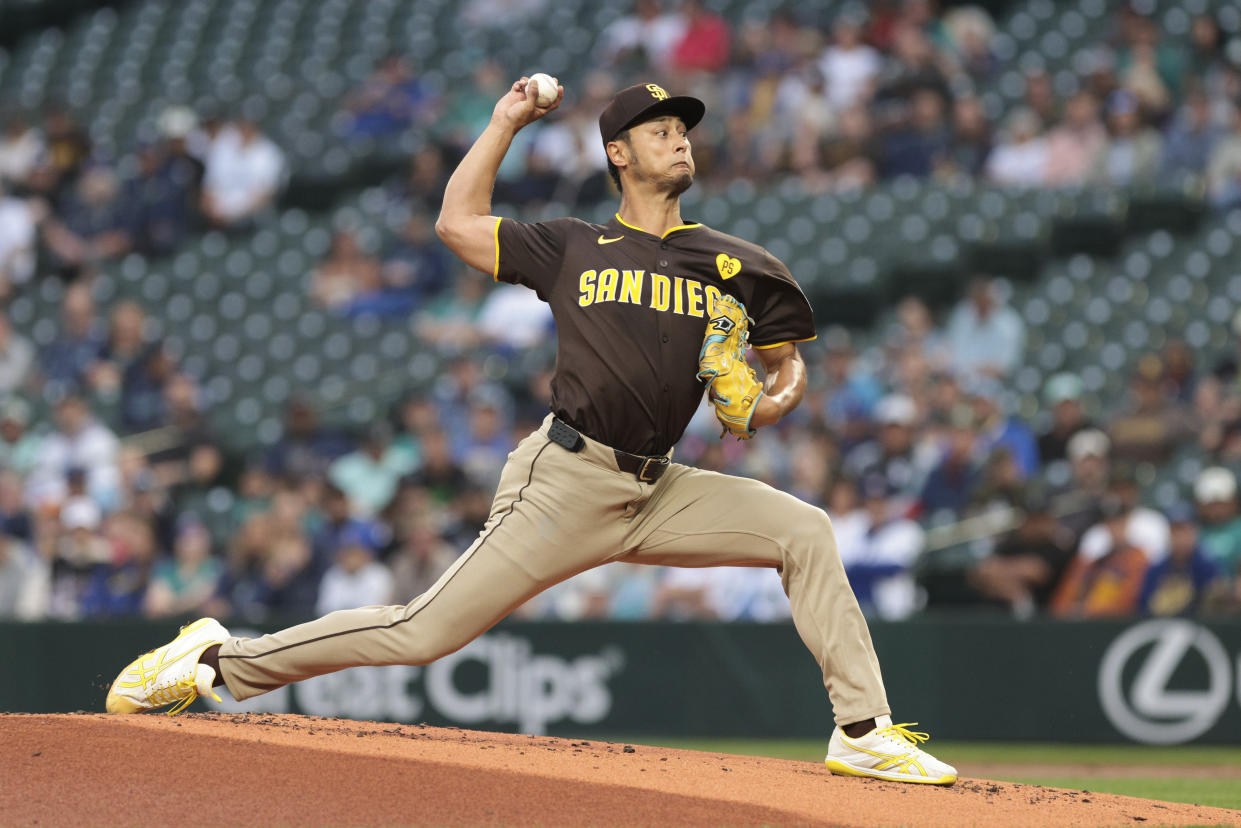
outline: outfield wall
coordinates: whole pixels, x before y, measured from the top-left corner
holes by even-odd
[[[830,710],[817,668],[789,624],[579,623],[504,623],[470,646],[427,667],[360,668],[318,678],[238,704],[226,696],[222,709],[288,712],[578,736],[617,734],[710,737],[817,738],[831,731]],[[1173,620],[1104,623],[1014,622],[1000,617],[929,617],[907,622],[871,625],[897,720],[921,722],[939,738],[1090,742],[1241,743],[1241,622],[1213,623]],[[168,639],[176,625],[135,621],[80,624],[0,624],[0,710],[34,712],[101,710],[106,687],[117,670],[138,651]],[[261,631],[234,624],[233,633],[251,635]]]

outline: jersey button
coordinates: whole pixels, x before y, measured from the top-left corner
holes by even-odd
[[[670,391],[670,385],[665,383],[663,387],[663,391],[666,393]]]
[[[666,333],[662,337],[662,342],[664,343],[668,343],[670,338]]]
[[[668,261],[664,259],[660,259],[662,260],[659,260],[659,266],[662,268],[667,268],[668,266]]]
[[[661,249],[665,249],[665,251],[668,247],[668,243],[666,241],[662,241],[660,245]]]

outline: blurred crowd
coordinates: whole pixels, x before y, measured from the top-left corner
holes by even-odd
[[[463,269],[431,231],[448,173],[487,122],[510,78],[498,61],[480,62],[470,86],[446,98],[404,58],[392,55],[340,103],[337,139],[364,143],[416,132],[422,139],[406,170],[383,191],[397,220],[378,234],[343,226],[304,282],[309,299],[331,313],[408,317],[419,342],[449,366],[358,433],[324,420],[311,388],[289,399],[279,437],[264,449],[232,452],[213,425],[208,377],[193,376],[161,338],[160,308],[126,300],[99,307],[92,281],[102,264],[122,256],[164,257],[207,228],[243,235],[269,222],[289,174],[283,154],[250,116],[218,117],[172,106],[127,157],[101,159],[70,111],[53,107],[36,122],[8,113],[0,126],[0,617],[78,619],[123,615],[267,618],[410,600],[431,585],[482,529],[507,452],[544,417],[550,397],[551,315],[533,293]],[[942,319],[915,298],[904,299],[875,331],[827,330],[805,347],[811,386],[799,410],[749,443],[721,441],[711,408],[703,406],[675,451],[677,461],[764,480],[829,511],[848,576],[867,614],[896,620],[926,609],[965,607],[1072,618],[1241,612],[1241,533],[1236,472],[1241,466],[1241,323],[1233,330],[1239,347],[1209,366],[1177,338],[1137,362],[1126,400],[1100,400],[1067,372],[1048,379],[1037,411],[1017,409],[1012,379],[1027,359],[1025,321],[1008,303],[1005,282],[980,277]],[[1241,81],[1211,17],[1196,18],[1185,42],[1166,40],[1152,20],[1120,6],[1108,41],[1093,46],[1072,89],[1037,71],[1025,74],[1025,104],[1001,114],[984,107],[983,86],[1004,67],[992,48],[996,26],[981,8],[960,5],[940,14],[927,0],[849,7],[820,29],[779,14],[764,23],[731,24],[692,0],[676,6],[645,0],[600,35],[601,71],[572,83],[560,115],[520,134],[499,173],[497,203],[588,205],[611,197],[596,115],[623,78],[665,80],[669,89],[699,93],[718,116],[693,135],[705,187],[786,172],[821,190],[862,187],[892,176],[977,176],[1020,186],[1135,185],[1169,176],[1200,176],[1220,206],[1235,205],[1241,192]],[[764,569],[672,569],[611,564],[556,586],[517,611],[526,618],[778,620],[789,617],[778,574]],[[1,308],[46,278],[64,283],[56,335],[40,347]],[[480,27],[537,13],[543,4],[474,0],[460,12]],[[1191,458],[1200,467],[1183,501],[1154,506],[1154,484]],[[495,363],[533,355],[535,367],[498,376]]]
[[[826,21],[813,4],[795,5],[761,20],[729,21],[698,1],[638,0],[636,7],[602,32],[597,42],[598,71],[570,83],[558,117],[520,135],[501,172],[499,196],[506,201],[592,199],[604,186],[605,159],[597,140],[594,120],[616,86],[655,80],[674,92],[695,94],[706,100],[711,117],[693,134],[696,160],[708,186],[740,177],[761,180],[777,174],[795,174],[813,191],[860,189],[897,176],[950,178],[968,176],[1021,187],[1182,185],[1186,181],[1204,182],[1213,202],[1225,206],[1241,203],[1241,56],[1211,13],[1196,16],[1184,37],[1167,36],[1157,19],[1126,3],[1114,4],[1106,36],[1072,55],[1072,71],[1053,73],[1042,66],[1000,58],[996,23],[983,7],[961,3],[940,10],[934,0],[886,0],[846,5]],[[480,65],[474,78],[479,100],[464,98],[445,113],[485,118],[509,79],[495,62]],[[498,19],[532,21],[547,7],[547,2],[489,3],[469,3]],[[1010,69],[1023,88],[1014,102],[997,93]],[[410,92],[409,101],[426,102],[426,96]],[[457,124],[473,135],[469,117]]]

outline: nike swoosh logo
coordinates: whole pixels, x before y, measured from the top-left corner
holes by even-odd
[[[604,245],[623,240],[625,237],[606,238],[601,234],[598,239],[598,245]]]

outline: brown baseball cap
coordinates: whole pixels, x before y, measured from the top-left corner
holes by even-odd
[[[601,137],[605,146],[622,131],[636,124],[661,115],[669,114],[679,116],[689,130],[700,122],[705,113],[705,104],[699,99],[688,96],[671,96],[659,85],[651,83],[633,85],[618,92],[601,113],[599,120]]]

